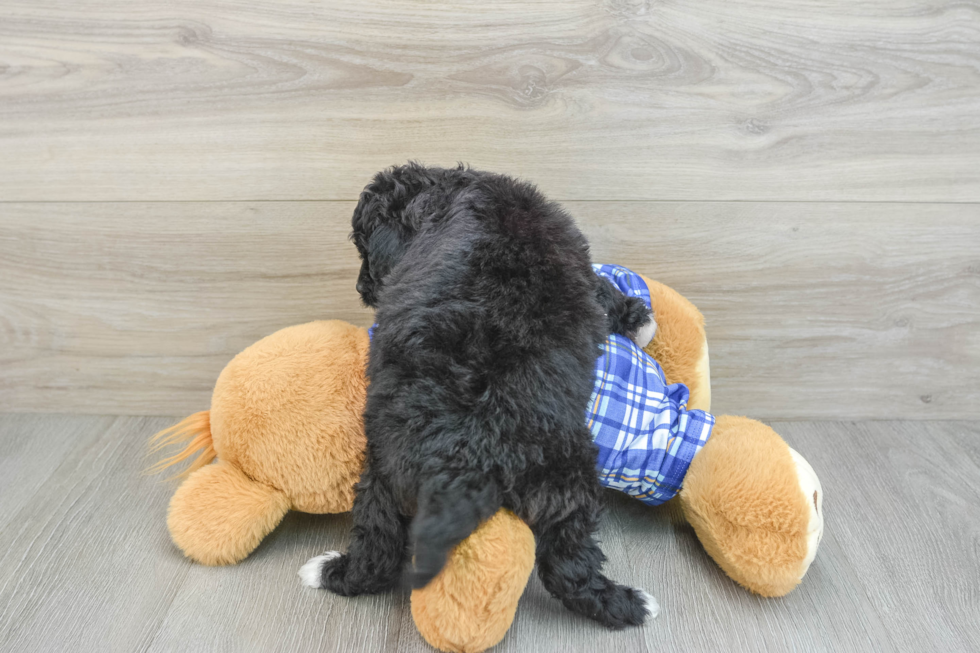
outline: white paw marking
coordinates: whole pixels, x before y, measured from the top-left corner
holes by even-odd
[[[312,558],[308,561],[299,569],[298,574],[303,584],[308,587],[316,589],[322,588],[322,569],[325,564],[341,555],[339,551],[329,551],[321,555]]]
[[[650,618],[656,618],[660,612],[660,608],[659,604],[655,598],[647,592],[638,589],[637,591],[640,595],[644,603],[644,605]]]
[[[655,335],[657,329],[657,325],[652,312],[650,313],[651,321],[639,329],[635,337],[634,341],[640,348],[644,348],[651,342]]]

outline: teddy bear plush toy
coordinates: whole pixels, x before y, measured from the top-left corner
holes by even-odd
[[[613,334],[605,344],[596,366],[595,390],[585,417],[597,444],[599,481],[654,506],[678,495],[685,515],[707,552],[735,582],[763,596],[784,596],[801,581],[815,555],[823,527],[822,490],[814,470],[767,425],[742,417],[709,415],[710,377],[703,318],[692,303],[671,289],[618,266],[594,266],[624,293],[643,298],[654,314],[657,330],[637,343]],[[189,558],[206,565],[235,564],[249,555],[290,509],[318,514],[350,511],[364,456],[365,439],[361,417],[368,388],[364,373],[369,347],[369,331],[341,321],[320,321],[282,329],[245,349],[224,368],[215,386],[209,411],[198,412],[154,437],[155,450],[183,441],[184,449],[155,466],[156,472],[197,455],[170,502],[167,523],[173,541]],[[412,613],[419,631],[429,643],[443,651],[479,652],[497,643],[505,635],[534,564],[534,538],[527,524],[503,509],[456,547],[442,572],[427,587],[412,592]]]

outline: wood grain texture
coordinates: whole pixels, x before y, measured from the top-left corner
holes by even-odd
[[[353,284],[359,265],[355,248],[348,242],[350,206],[311,203],[203,204],[122,204],[0,205],[5,218],[0,224],[0,331],[4,376],[0,401],[9,411],[38,409],[43,395],[59,407],[48,410],[106,413],[179,414],[191,406],[206,407],[218,373],[235,353],[279,328],[319,318],[337,318],[368,325],[371,313],[361,306]]]
[[[712,411],[718,414],[746,414],[765,418],[808,419],[976,418],[980,407],[980,205],[753,203],[688,203],[568,203],[592,242],[596,260],[616,262],[648,273],[690,298],[704,312],[711,355]]]
[[[980,431],[973,422],[889,422],[776,422],[772,426],[815,467],[825,489],[825,537],[803,585],[783,599],[762,599],[740,589],[710,560],[673,503],[652,509],[610,490],[599,536],[609,559],[605,569],[611,577],[650,590],[662,604],[662,615],[644,628],[610,632],[563,609],[532,575],[512,628],[495,651],[557,653],[617,650],[656,653],[663,651],[804,652],[841,651],[975,651],[980,643],[980,562],[975,554],[980,522]],[[310,556],[347,545],[350,517],[291,514],[248,560],[232,568],[205,568],[184,560],[167,538],[164,509],[174,486],[140,476],[144,440],[166,422],[160,419],[0,415],[0,434],[22,440],[26,449],[41,452],[22,460],[49,478],[0,530],[0,651],[100,651],[366,653],[380,650],[416,653],[431,651],[412,625],[406,592],[348,599],[301,587],[294,572]],[[6,495],[18,480],[0,475],[0,496]],[[47,457],[42,445],[59,443]]]
[[[980,206],[951,204],[570,202],[565,204],[591,239],[595,260],[622,263],[671,285],[694,301],[706,315],[712,362],[714,412],[789,419],[894,418],[977,418],[980,406]],[[353,285],[358,266],[355,249],[346,240],[352,203],[331,202],[189,203],[0,203],[0,405],[4,410],[184,415],[207,407],[217,374],[238,351],[281,327],[316,319],[337,318],[368,326],[372,313],[360,306]]]
[[[188,567],[173,550],[164,527],[168,489],[157,480],[142,475],[147,434],[169,423],[167,419],[40,416],[32,421],[6,416],[0,420],[2,438],[17,437],[42,453],[21,463],[42,473],[48,464],[43,451],[58,452],[68,442],[70,446],[56,468],[18,512],[0,524],[0,650],[28,653],[55,651],[145,651],[168,611]],[[0,495],[17,489],[7,484],[16,482],[16,477],[6,476],[0,481]]]
[[[275,651],[335,651],[356,652],[409,650],[400,645],[402,634],[400,620],[411,612],[407,593],[398,592],[340,600],[329,594],[302,586],[297,575],[298,569],[306,560],[327,550],[346,550],[351,523],[349,515],[325,516],[291,513],[245,562],[233,567],[211,568],[180,561],[189,568],[183,584],[148,651],[166,653],[209,651],[235,653]],[[412,625],[412,631],[404,634],[417,641],[413,648],[420,651],[427,649]]]
[[[931,650],[976,651],[980,645],[980,557],[976,554],[980,535],[980,467],[977,456],[980,430],[975,423],[854,422],[850,423],[773,423],[773,427],[814,466],[825,492],[825,534],[817,559],[822,571],[829,556],[838,560],[843,568],[849,564],[853,575],[846,578],[850,594],[862,601],[861,618],[875,616],[886,629],[886,640],[871,632],[883,650]],[[830,543],[839,554],[828,550]]]
[[[89,446],[116,419],[111,417],[66,415],[47,418],[41,423],[35,415],[5,415],[0,430],[0,479],[3,479],[0,495],[0,528],[8,524],[32,498],[38,490],[42,489],[67,456],[79,447]],[[55,437],[38,437],[38,424],[43,423],[45,430],[55,433]]]
[[[437,165],[460,161],[533,178],[556,199],[659,199],[980,201],[980,6],[973,0],[824,1],[729,0],[574,0],[421,3],[410,0],[353,3],[283,0],[276,2],[86,0],[6,0],[0,11],[0,200],[164,200],[355,199],[368,174],[412,157]]]

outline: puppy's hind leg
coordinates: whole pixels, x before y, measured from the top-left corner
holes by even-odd
[[[600,572],[605,557],[593,537],[600,512],[597,485],[594,491],[590,490],[584,500],[559,519],[550,523],[539,523],[533,527],[537,541],[537,558],[539,575],[546,589],[569,609],[615,629],[642,624],[648,616],[655,617],[660,612],[656,600],[644,591],[617,584]]]
[[[402,568],[407,556],[407,521],[400,513],[390,486],[384,479],[372,474],[369,466],[364,471],[358,484],[352,514],[354,523],[348,553],[342,555],[338,552],[332,551],[311,559],[298,571],[304,585],[315,588],[324,588],[343,596],[378,593],[392,589],[399,582]]]

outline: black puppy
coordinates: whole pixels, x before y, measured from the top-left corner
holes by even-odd
[[[546,589],[570,609],[614,628],[641,624],[656,603],[645,592],[614,583],[599,572],[605,557],[593,537],[602,505],[595,467],[596,455],[584,418],[593,385],[593,368],[601,342],[612,329],[630,336],[651,320],[645,306],[600,283],[592,269],[587,242],[569,216],[530,185],[504,176],[466,169],[439,169],[410,164],[380,172],[363,192],[352,219],[353,238],[363,262],[356,287],[366,305],[378,308],[367,372],[370,380],[364,417],[367,440],[366,462],[354,502],[352,539],[347,555],[332,552],[313,559],[299,572],[306,584],[344,595],[382,592],[397,585],[404,564],[414,555],[413,587],[424,587],[442,569],[449,551],[503,505],[529,524],[536,538],[538,571]]]

